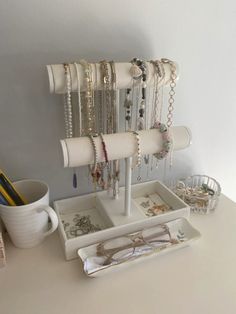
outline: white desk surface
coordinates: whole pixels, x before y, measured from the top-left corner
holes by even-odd
[[[83,273],[81,264],[79,260],[65,261],[59,237],[57,233],[48,238],[42,245],[32,249],[16,249],[8,240],[6,244],[7,267],[0,269],[0,314],[7,314],[89,314],[114,314],[119,313],[132,314],[196,314],[236,314],[236,204],[222,195],[218,208],[215,213],[207,216],[191,216],[191,222],[202,234],[202,238],[191,246],[144,262],[100,278],[92,279],[86,277]]]

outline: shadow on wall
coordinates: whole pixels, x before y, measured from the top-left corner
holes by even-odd
[[[94,21],[89,29],[80,24],[80,31],[71,30],[71,36],[65,37],[56,35],[54,41],[49,39],[51,35],[44,34],[36,42],[34,38],[22,39],[23,43],[4,54],[0,54],[0,135],[1,149],[0,153],[1,167],[13,180],[24,178],[36,178],[44,180],[49,183],[52,192],[51,196],[53,199],[78,194],[78,191],[72,188],[72,169],[63,169],[61,150],[59,140],[64,137],[63,101],[61,95],[50,95],[46,68],[46,64],[58,63],[75,61],[84,58],[91,62],[104,59],[122,61],[129,60],[136,56],[147,59],[152,57],[153,49],[146,35],[136,26],[128,25],[130,27],[114,28],[107,30],[106,25],[97,25]],[[79,179],[78,184],[80,188],[79,193],[82,194],[92,190],[91,184],[84,184],[84,174]],[[22,46],[25,40],[25,47]],[[75,32],[79,35],[74,36]],[[5,48],[7,50],[7,42]]]

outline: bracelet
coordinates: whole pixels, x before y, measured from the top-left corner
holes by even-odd
[[[169,131],[165,124],[163,124],[159,122],[155,122],[152,128],[150,129],[158,129],[162,136],[163,144],[162,142],[162,147],[163,147],[161,151],[157,153],[153,154],[158,160],[164,159],[168,154],[171,148],[172,144],[171,137],[170,139]]]
[[[97,166],[98,157],[96,145],[94,139],[92,135],[89,135],[88,138],[89,138],[92,145],[93,150],[94,154],[94,161],[92,169],[90,167],[92,177],[93,177],[94,182],[98,182],[98,181],[100,177],[100,172]]]
[[[108,179],[107,186],[109,188],[111,184],[111,171],[109,162],[108,155],[105,142],[104,139],[102,132],[101,134],[99,134],[102,144],[103,153],[104,153],[105,160],[107,171],[107,175]]]
[[[101,139],[103,152],[104,153],[105,161],[107,164],[109,162],[108,158],[107,149],[106,151],[106,146],[103,135],[101,132],[99,135]]]

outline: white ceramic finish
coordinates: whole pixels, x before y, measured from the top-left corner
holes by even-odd
[[[10,206],[0,205],[0,215],[15,246],[21,248],[30,248],[35,246],[42,242],[44,238],[54,232],[58,225],[58,219],[56,214],[53,209],[49,205],[49,188],[44,182],[33,180],[20,180],[22,181],[15,182],[14,185],[20,194],[24,196],[28,203],[27,205],[17,206]],[[51,221],[51,227],[49,230],[48,219],[49,217]]]

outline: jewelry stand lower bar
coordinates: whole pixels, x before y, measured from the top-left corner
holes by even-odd
[[[124,211],[125,216],[130,216],[131,190],[131,168],[132,158],[136,153],[136,140],[132,133],[128,132],[124,133],[104,135],[104,136],[110,160],[116,160],[125,158],[126,162],[125,183],[125,213]],[[78,138],[73,138],[61,140],[65,167],[76,167],[89,164],[93,164],[94,158],[93,148],[88,137],[82,137]],[[140,140],[140,146],[142,154],[151,154],[158,153],[162,146],[162,138],[160,132],[155,129],[153,129],[139,132]],[[186,148],[191,144],[191,131],[186,127],[181,126],[177,127],[172,127],[170,130],[173,142],[173,150],[178,150]],[[104,158],[102,148],[101,140],[98,137],[93,139],[97,149],[97,162],[102,162]]]
[[[94,152],[89,137],[80,137],[76,138],[70,138],[61,140],[62,149],[63,153],[64,167],[78,167],[86,165],[93,164],[94,160]],[[110,161],[122,159],[134,156],[137,152],[137,141],[134,135],[130,131],[125,133],[109,134],[103,135],[106,144],[106,148]],[[151,129],[149,130],[139,131],[140,144],[141,154],[154,154],[160,152],[162,148],[162,141],[163,141],[161,133],[156,129]],[[188,127],[181,126],[170,127],[170,131],[173,143],[173,149],[174,151],[186,148],[191,144],[191,133]],[[97,162],[104,162],[104,155],[102,147],[102,143],[100,137],[93,137],[96,146],[97,154]]]

